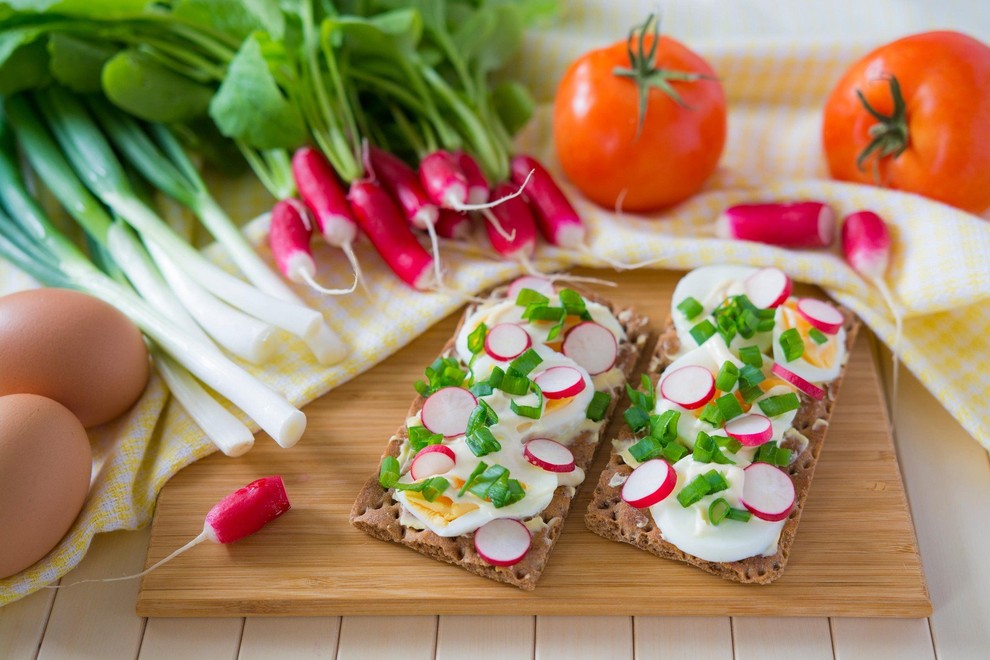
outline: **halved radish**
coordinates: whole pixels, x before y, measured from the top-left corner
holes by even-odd
[[[677,474],[673,467],[666,461],[662,459],[652,459],[638,466],[629,476],[624,483],[621,494],[622,500],[634,508],[645,508],[653,505],[661,501],[671,494],[677,482]]]
[[[795,491],[793,481],[783,470],[766,463],[754,463],[743,469],[745,475],[741,500],[742,504],[757,517],[765,521],[776,522],[786,519],[795,503]]]
[[[506,361],[511,360],[519,356],[531,346],[531,340],[529,334],[519,325],[512,323],[501,323],[492,327],[488,332],[485,339],[484,346],[486,353],[494,359],[500,361]]]
[[[778,268],[769,267],[758,270],[747,278],[743,284],[747,297],[757,308],[775,308],[784,302],[791,293],[793,286],[789,277]]]
[[[585,321],[575,326],[568,331],[562,345],[562,352],[580,366],[588,371],[590,375],[597,375],[611,369],[615,363],[618,348],[615,337],[610,330],[599,324],[591,321]]]
[[[556,366],[547,369],[535,377],[534,381],[540,388],[547,399],[560,399],[575,396],[585,389],[586,385],[582,373],[573,367],[565,366]]]
[[[477,405],[477,400],[473,394],[464,388],[456,387],[446,387],[438,390],[428,397],[422,408],[422,421],[424,426],[433,433],[439,433],[447,437],[452,437],[465,433],[470,415]]]
[[[811,383],[800,376],[784,367],[779,363],[775,363],[771,368],[772,373],[787,381],[815,400],[820,400],[824,398],[825,394],[825,390]]]
[[[762,414],[752,413],[735,418],[725,424],[724,429],[728,436],[737,440],[745,446],[757,446],[765,443],[772,438],[773,430],[771,420]]]
[[[699,365],[689,365],[677,369],[666,375],[660,383],[660,393],[662,397],[675,403],[687,409],[694,409],[702,407],[711,399],[715,392],[715,378],[708,369]]]
[[[450,447],[440,444],[426,446],[417,453],[410,466],[410,472],[413,479],[417,481],[428,477],[449,472],[456,463],[456,455]]]
[[[511,300],[515,300],[522,289],[530,289],[547,296],[551,297],[556,295],[556,291],[552,282],[548,279],[527,275],[518,278],[510,284],[505,297]]]
[[[500,518],[492,521],[479,528],[475,533],[474,540],[475,549],[481,557],[488,563],[495,566],[508,566],[518,563],[527,553],[530,547],[532,538],[529,530],[521,521],[508,518]]]
[[[842,327],[845,319],[839,310],[827,302],[811,298],[801,298],[797,304],[797,311],[813,326],[825,334],[836,335]]]
[[[563,473],[570,472],[575,469],[575,460],[572,452],[567,447],[556,441],[546,438],[535,438],[524,445],[524,455],[530,463],[547,471]]]

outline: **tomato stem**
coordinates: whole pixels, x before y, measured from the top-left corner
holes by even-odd
[[[636,139],[640,136],[646,117],[648,107],[649,93],[652,88],[657,88],[679,105],[688,109],[694,109],[685,102],[679,92],[671,85],[671,81],[692,82],[703,79],[714,80],[711,76],[694,72],[665,69],[656,66],[655,58],[660,36],[660,21],[651,13],[644,23],[631,28],[627,41],[627,50],[630,61],[630,68],[616,67],[613,71],[614,75],[630,79],[637,85],[639,101]],[[652,27],[652,41],[647,49],[646,38]]]
[[[856,163],[859,171],[865,171],[865,165],[870,156],[876,154],[877,162],[889,156],[895,159],[909,147],[909,134],[906,115],[906,104],[897,79],[894,75],[888,75],[883,77],[888,81],[894,108],[890,115],[884,115],[871,106],[861,90],[857,88],[856,93],[865,110],[879,122],[868,129],[871,140],[858,157]]]

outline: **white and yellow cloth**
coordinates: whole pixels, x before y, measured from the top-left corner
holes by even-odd
[[[990,448],[984,405],[990,398],[990,229],[987,221],[916,196],[827,180],[819,143],[820,107],[832,84],[850,63],[874,46],[903,34],[952,25],[990,42],[990,13],[965,2],[933,3],[906,0],[868,3],[743,1],[666,0],[663,29],[702,53],[718,72],[730,99],[729,140],[719,169],[700,195],[667,212],[649,217],[621,216],[584,202],[573,188],[567,190],[589,227],[592,252],[625,262],[662,258],[655,267],[682,269],[722,262],[778,266],[798,280],[819,284],[839,301],[855,310],[886,343],[893,341],[893,322],[880,295],[845,265],[838,250],[798,251],[710,238],[711,223],[726,206],[743,201],[809,199],[828,201],[839,216],[869,207],[888,221],[895,239],[887,281],[908,315],[897,351],[907,366],[979,442]],[[215,450],[154,375],[141,401],[123,418],[90,432],[95,455],[92,490],[81,515],[65,538],[44,560],[20,574],[0,581],[0,605],[9,603],[58,579],[81,561],[95,533],[140,527],[150,522],[156,495],[171,475]],[[357,247],[369,285],[387,313],[362,294],[327,299],[301,292],[343,336],[353,351],[344,363],[328,369],[314,363],[301,343],[288,340],[274,363],[253,372],[301,406],[388,357],[461,303],[446,296],[414,293],[397,281],[365,242]],[[516,70],[546,101],[567,64],[584,50],[616,40],[657,6],[653,1],[619,2],[566,2],[560,26],[529,36]],[[450,281],[474,292],[518,273],[518,267],[449,249],[443,254]],[[218,188],[223,202],[235,217],[249,218],[272,203],[257,189],[228,185]],[[553,162],[550,115],[543,110],[520,138],[520,147]],[[322,245],[316,249],[323,282],[346,282],[348,269],[341,255]],[[538,253],[541,268],[599,264],[588,254],[573,254],[543,246]],[[33,284],[6,264],[0,262],[0,292],[7,293]]]

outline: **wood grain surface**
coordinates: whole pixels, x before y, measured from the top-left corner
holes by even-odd
[[[199,533],[205,512],[226,493],[262,475],[282,474],[294,508],[255,536],[229,546],[203,544],[142,579],[136,610],[141,616],[204,616],[402,614],[624,615],[925,617],[932,611],[869,342],[861,339],[854,350],[788,566],[783,578],[768,587],[730,583],[681,563],[665,561],[627,545],[610,542],[586,531],[582,518],[598,473],[609,456],[603,447],[572,508],[560,541],[535,592],[527,593],[425,558],[403,547],[372,539],[348,525],[348,512],[358,490],[375,467],[387,439],[401,423],[414,393],[411,386],[450,335],[457,320],[457,314],[440,322],[392,358],[306,407],[309,427],[300,445],[285,451],[263,436],[248,455],[235,459],[216,454],[183,470],[167,484],[158,501],[146,563],[152,564]],[[669,315],[669,298],[680,273],[644,270],[633,272],[577,271],[614,280],[620,287],[600,292],[617,302],[635,305],[660,327]]]

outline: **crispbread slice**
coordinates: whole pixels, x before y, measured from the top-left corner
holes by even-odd
[[[377,538],[402,544],[437,560],[460,566],[473,573],[526,590],[533,590],[546,565],[576,491],[574,487],[562,486],[557,488],[548,506],[538,515],[545,523],[532,526],[533,539],[530,551],[518,564],[506,567],[492,566],[480,558],[474,548],[473,533],[451,538],[441,537],[429,530],[417,530],[400,524],[401,504],[392,497],[394,491],[380,486],[377,468],[360,492],[351,511],[350,520],[355,527]],[[627,340],[619,344],[617,362],[628,380],[638,371],[640,357],[648,351],[651,338],[647,318],[628,308],[617,310],[607,301],[585,291],[579,291],[586,299],[603,304],[610,308],[626,332]],[[585,432],[570,445],[577,466],[587,471],[622,394],[621,387],[612,392],[611,403],[598,433]],[[404,423],[390,439],[383,455],[397,457],[402,443],[407,438],[407,429]],[[454,351],[454,342],[460,328],[474,309],[468,307],[453,334],[441,352],[441,356],[450,356]],[[424,397],[417,397],[412,404],[408,417],[417,414],[425,401]],[[492,293],[493,300],[504,287]]]
[[[725,579],[746,583],[768,584],[780,577],[785,568],[818,460],[838,392],[847,364],[843,366],[838,378],[824,386],[827,395],[819,402],[799,392],[802,405],[795,417],[793,427],[808,439],[808,443],[786,470],[794,480],[796,503],[782,530],[776,554],[760,556],[733,562],[710,562],[688,554],[663,539],[648,510],[635,509],[621,499],[621,485],[632,470],[613,449],[608,464],[602,473],[584,520],[589,530],[608,539],[633,545],[664,558],[682,561]],[[680,342],[672,323],[668,322],[667,328],[658,341],[648,372],[654,385],[679,349]],[[840,307],[845,318],[847,361],[859,329],[859,320],[850,310]],[[632,431],[623,424],[619,440],[632,439]]]

